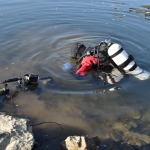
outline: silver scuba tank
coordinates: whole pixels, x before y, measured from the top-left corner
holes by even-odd
[[[141,80],[145,80],[149,78],[150,77],[150,73],[144,70],[138,66],[134,60],[133,56],[132,55],[128,55],[126,51],[121,47],[122,46],[116,43],[115,43],[111,45],[110,46],[108,49],[108,54],[118,67],[124,70],[126,73],[134,75],[135,77]]]

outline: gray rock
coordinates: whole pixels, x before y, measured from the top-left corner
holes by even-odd
[[[34,138],[33,136],[31,127],[29,127],[29,121],[30,120],[21,118],[15,117],[10,116],[8,115],[3,114],[5,113],[0,113],[0,150],[31,150],[34,144]]]
[[[61,149],[64,150],[99,150],[100,141],[98,137],[88,138],[90,137],[80,136],[68,136],[70,137],[66,137],[68,138],[60,144]]]

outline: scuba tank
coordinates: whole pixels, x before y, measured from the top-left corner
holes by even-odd
[[[149,78],[150,74],[150,73],[142,69],[138,66],[134,60],[133,56],[132,55],[128,55],[127,53],[119,44],[115,43],[116,44],[111,44],[109,48],[108,49],[108,54],[110,57],[120,69],[123,69],[126,73],[134,75],[135,77],[141,80],[145,80]]]

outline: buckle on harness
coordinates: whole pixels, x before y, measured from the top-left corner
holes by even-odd
[[[89,50],[88,52],[87,50],[86,55],[89,56],[90,54]]]

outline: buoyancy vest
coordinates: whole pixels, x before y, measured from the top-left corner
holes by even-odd
[[[83,44],[79,43],[73,43],[70,48],[71,56],[72,58],[77,59],[78,59],[83,55],[86,48]]]
[[[70,48],[71,56],[71,57],[75,59],[79,59],[81,57],[88,56],[88,55],[97,57],[98,52],[99,53],[99,57],[101,58],[104,57],[102,58],[106,57],[106,53],[108,57],[107,51],[108,49],[108,48],[107,44],[103,42],[102,43],[95,47],[88,47],[86,48],[83,44],[76,42],[78,43],[73,43]]]
[[[99,44],[98,46],[94,47],[89,47],[84,50],[83,55],[79,58],[78,62],[79,62],[86,56],[93,56],[98,58],[100,62],[101,61],[102,62],[108,60],[108,56],[109,57],[107,52],[108,48],[108,46],[104,43]]]
[[[93,56],[97,58],[98,58],[97,68],[98,70],[102,68],[107,68],[110,64],[117,68],[117,66],[115,66],[109,56],[107,52],[108,48],[107,43],[103,42],[100,43],[100,44],[94,47],[88,47],[86,48],[83,44],[79,43],[73,43],[71,47],[71,57],[75,59],[79,59],[78,60],[77,64],[78,62],[79,64],[83,59],[84,58],[88,56]],[[80,68],[80,64],[77,67],[78,70]]]

